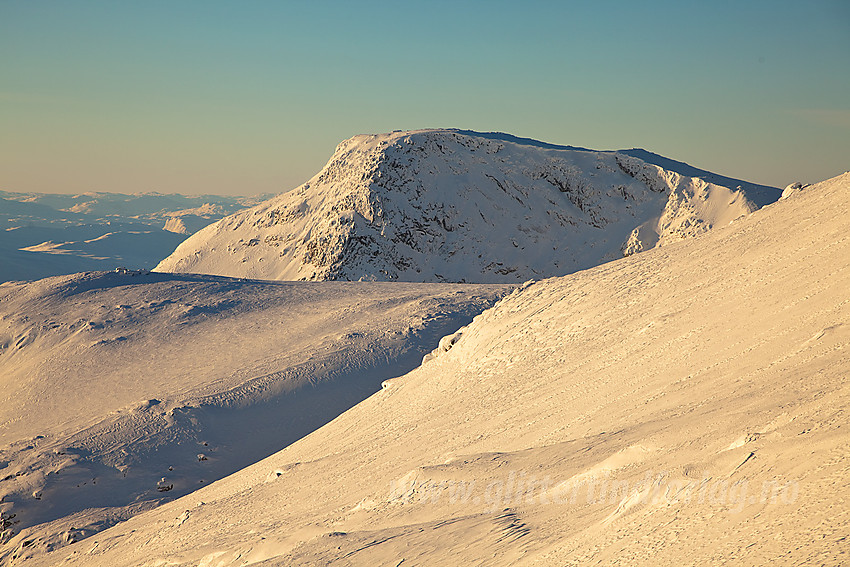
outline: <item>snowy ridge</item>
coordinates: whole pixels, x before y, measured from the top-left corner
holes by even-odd
[[[643,250],[677,241],[725,224],[779,197],[780,190],[746,184],[717,176],[708,180],[668,170],[629,154],[558,146],[501,134],[484,134],[455,130],[422,130],[357,136],[341,143],[323,170],[299,188],[217,222],[193,235],[157,266],[156,271],[201,273],[275,280],[356,280],[360,278],[392,281],[517,282],[573,272]]]

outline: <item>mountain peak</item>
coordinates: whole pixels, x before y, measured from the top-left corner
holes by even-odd
[[[651,162],[666,159],[638,150],[601,152],[572,146],[560,146],[505,134],[449,129],[430,129],[355,136],[340,143],[326,166],[307,183],[251,209],[227,217],[192,236],[156,268],[161,271],[194,272],[264,279],[299,280],[379,280],[507,283],[565,274],[702,232],[746,214],[764,204],[766,188],[711,174],[671,160],[669,169]]]

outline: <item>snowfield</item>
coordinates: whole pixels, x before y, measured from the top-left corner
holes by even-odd
[[[277,280],[350,280],[367,279],[387,281],[520,283],[528,279],[562,275],[699,234],[727,223],[781,197],[781,190],[723,177],[641,150],[602,152],[549,144],[502,134],[449,130],[426,130],[357,136],[341,143],[323,170],[301,187],[214,223],[190,237],[155,268],[161,272],[198,273]]]
[[[850,173],[788,193],[786,198],[714,230],[583,271],[522,286],[465,325],[453,328],[428,360],[404,376],[385,380],[382,389],[320,428],[269,457],[203,488],[65,547],[41,525],[7,543],[6,563],[101,566],[372,565],[585,565],[847,564],[850,529],[850,439],[848,433],[850,318]],[[283,300],[290,309],[309,309],[318,298],[352,304],[339,286],[353,286],[377,305],[400,284],[255,284],[245,301],[271,305],[267,314],[229,320],[223,314],[243,308],[237,289],[201,295],[182,286],[239,286],[235,281],[146,274],[150,295],[100,275],[3,289],[8,301],[32,301],[46,306],[32,323],[39,336],[10,335],[4,358],[46,340],[60,348],[96,349],[116,367],[133,369],[123,382],[91,381],[87,363],[66,369],[56,383],[38,379],[20,390],[51,412],[47,423],[59,431],[82,408],[120,398],[127,382],[127,399],[149,399],[115,414],[181,415],[170,401],[220,382],[202,376],[220,360],[256,351],[272,354],[265,341],[295,342],[313,354],[353,339],[354,326],[331,315],[327,304],[290,338],[259,332],[265,326],[282,329],[274,304]],[[91,335],[64,326],[89,315],[70,315],[52,331],[50,303],[76,289],[87,290],[100,319],[114,321]],[[120,325],[166,297],[175,302],[148,316],[173,319],[171,327]],[[23,421],[24,402],[3,419],[23,435],[40,430],[35,412]],[[174,340],[192,341],[209,334],[220,338],[178,357],[171,351]],[[192,440],[175,469],[205,465],[194,453],[210,453]],[[202,321],[183,340],[175,330],[184,316]],[[310,291],[311,300],[285,301],[275,290]],[[44,440],[32,437],[12,450],[36,452]],[[80,459],[96,448],[80,447],[74,457],[52,453],[62,474],[61,458]],[[395,328],[371,319],[381,308],[363,317],[365,329]],[[121,357],[136,340],[148,358]],[[240,437],[248,442],[277,430],[265,427]],[[129,447],[138,452],[152,444],[142,436]],[[27,468],[5,483],[30,482]],[[222,385],[241,381],[238,375],[221,372]],[[7,328],[22,316],[15,310],[2,319]],[[63,405],[89,383],[91,392]],[[172,371],[162,380],[147,366]],[[7,470],[22,461],[3,456]],[[5,389],[4,409],[15,398]],[[255,211],[242,220],[264,218]]]

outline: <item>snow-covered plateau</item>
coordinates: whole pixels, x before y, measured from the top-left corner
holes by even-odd
[[[519,283],[528,279],[562,275],[718,228],[780,198],[781,190],[720,176],[642,150],[598,151],[549,144],[504,134],[451,130],[423,130],[356,136],[341,143],[325,167],[306,184],[256,206],[227,217],[194,234],[157,266],[156,271],[211,274],[274,280],[376,280],[387,281]]]

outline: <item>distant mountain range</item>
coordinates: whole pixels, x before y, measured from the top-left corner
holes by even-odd
[[[357,280],[509,283],[569,273],[706,232],[779,199],[781,190],[717,175],[643,150],[599,151],[550,144],[503,134],[453,130],[421,130],[356,136],[341,143],[325,167],[306,184],[249,209],[230,215],[192,235],[155,268],[159,271],[200,273],[273,280]]]
[[[270,196],[247,197],[205,195],[193,196],[153,193],[127,194],[98,192],[75,194],[17,193],[0,191],[0,281],[37,279],[45,277],[94,270],[111,270],[119,266],[134,268],[152,268],[190,234],[231,213],[260,202]]]

